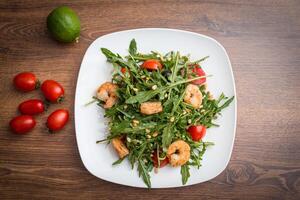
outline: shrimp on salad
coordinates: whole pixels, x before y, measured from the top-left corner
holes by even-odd
[[[116,89],[117,91],[118,87],[117,85],[110,82],[105,82],[98,88],[97,93],[97,98],[105,102],[103,106],[105,108],[110,108],[114,105],[116,104],[117,100]]]

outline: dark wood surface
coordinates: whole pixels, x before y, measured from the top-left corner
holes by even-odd
[[[279,0],[269,1],[242,1],[238,0],[190,1],[71,1],[67,3],[56,1],[0,1],[0,199],[185,199],[300,199],[300,46],[300,1]],[[141,27],[166,27],[192,31],[214,37],[225,46],[231,59],[237,87],[238,105],[238,124],[234,148],[230,163],[222,174],[206,183],[174,189],[140,189],[123,186],[103,181],[91,175],[84,167],[81,161],[77,147],[74,128],[73,111],[76,79],[83,55],[87,48],[97,37],[112,32]],[[62,83],[66,91],[66,100],[63,104],[51,106],[50,111],[59,108],[68,108],[71,112],[71,121],[62,132],[51,135],[46,133],[44,125],[47,115],[46,113],[37,118],[38,124],[34,131],[25,136],[12,135],[8,129],[8,121],[17,114],[16,107],[23,100],[40,95],[38,91],[23,94],[14,90],[11,82],[14,75],[23,71],[34,71],[41,80],[54,79]],[[83,26],[79,44],[63,45],[53,41],[46,32],[45,21],[48,14],[55,6],[68,5],[78,12]]]

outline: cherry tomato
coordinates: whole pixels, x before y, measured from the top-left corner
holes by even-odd
[[[158,153],[154,152],[152,158],[151,156],[153,163],[154,167],[157,168],[158,168],[158,161],[157,154]],[[160,160],[160,166],[159,167],[161,168],[167,165],[169,162],[168,158],[167,157],[163,160]]]
[[[151,71],[154,70],[162,69],[162,63],[161,65],[160,61],[153,59],[149,59],[151,60],[146,60],[142,65],[142,67],[146,69]]]
[[[41,88],[43,94],[47,100],[53,103],[60,102],[62,102],[64,97],[64,90],[62,86],[57,82],[53,80],[47,80],[42,83]]]
[[[35,127],[36,123],[35,119],[32,116],[28,115],[21,115],[12,119],[9,124],[12,131],[17,134],[23,134],[27,133]]]
[[[193,73],[200,77],[201,76],[206,76],[206,75],[202,68],[197,64],[193,66],[195,67],[192,69]],[[194,80],[192,83],[196,85],[200,85],[206,82],[206,78],[204,77],[205,78],[201,78],[197,80]]]
[[[14,78],[13,82],[16,89],[21,90],[19,91],[28,92],[37,89],[39,87],[40,83],[34,74],[29,72],[23,72],[18,74],[14,77]]]
[[[45,111],[45,107],[43,101],[42,101],[38,99],[30,99],[32,100],[28,100],[21,103],[18,108],[20,112],[21,113],[27,115],[34,115],[39,114]]]
[[[190,126],[188,129],[188,131],[191,136],[193,141],[200,141],[205,135],[206,131],[206,127],[201,125],[192,125],[194,126]]]
[[[123,68],[122,66],[121,71],[124,75],[127,71],[128,70],[124,67]]]
[[[46,125],[50,131],[57,131],[62,129],[68,121],[69,119],[69,112],[67,110],[63,109],[58,109],[51,113],[48,117]]]

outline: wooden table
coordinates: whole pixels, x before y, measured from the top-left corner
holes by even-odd
[[[60,2],[35,0],[26,2],[14,1],[0,1],[0,186],[0,199],[142,199],[146,200],[157,199],[300,199],[300,41],[300,2],[280,0],[268,1],[246,1],[232,0],[224,2],[223,0],[207,1],[99,1],[94,0],[74,1],[65,4],[77,11],[81,19],[82,25],[81,39],[78,44],[65,45],[56,42],[50,38],[46,30],[45,21],[48,14],[53,8],[64,3]],[[116,31],[141,27],[164,27],[188,30],[214,37],[224,45],[231,59],[237,87],[238,105],[238,123],[234,149],[230,163],[224,172],[214,179],[202,184],[174,189],[140,189],[123,186],[103,181],[93,176],[84,168],[79,155],[75,138],[73,110],[76,80],[82,57],[87,48],[97,37]],[[51,105],[49,112],[38,117],[38,126],[27,136],[14,136],[8,129],[8,121],[17,114],[16,108],[20,102],[26,99],[40,96],[39,91],[24,94],[14,90],[11,82],[14,75],[23,71],[33,71],[41,80],[54,79],[62,83],[66,91],[66,101],[58,105]],[[71,121],[64,130],[56,134],[47,134],[44,124],[48,113],[57,108],[68,108],[71,112]]]

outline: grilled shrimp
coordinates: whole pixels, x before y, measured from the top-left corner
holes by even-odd
[[[189,84],[186,88],[185,92],[184,101],[185,102],[192,105],[193,107],[197,109],[200,108],[200,107],[202,103],[202,94],[197,85]]]
[[[113,138],[112,140],[112,144],[115,149],[117,152],[120,158],[122,158],[129,154],[129,151],[123,142],[120,137],[116,137],[118,138]]]
[[[118,87],[117,85],[110,82],[104,82],[98,89],[97,94],[97,98],[105,102],[105,103],[103,107],[106,108],[110,108],[117,102],[117,98],[116,91]]]
[[[185,164],[190,158],[190,147],[185,141],[181,140],[178,140],[174,142],[168,147],[167,156],[171,165],[174,167],[181,166]]]
[[[163,109],[162,106],[161,102],[143,102],[145,103],[141,103],[140,110],[141,113],[147,115],[155,114],[161,112],[162,112]]]

